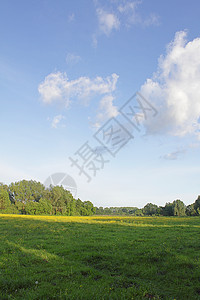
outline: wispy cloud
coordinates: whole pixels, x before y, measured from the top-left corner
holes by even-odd
[[[148,79],[141,89],[141,93],[156,107],[159,112],[158,116],[155,119],[147,120],[146,124],[147,133],[152,134],[169,134],[177,136],[184,136],[190,134],[200,137],[200,125],[199,121],[200,113],[200,91],[199,87],[200,77],[200,38],[196,38],[188,43],[186,39],[187,34],[184,30],[180,32],[177,32],[174,39],[167,47],[166,55],[160,57],[157,71],[152,78]]]
[[[146,27],[154,25],[159,25],[160,21],[158,15],[152,12],[147,16],[143,17],[138,8],[143,2],[138,0],[136,1],[121,1],[117,0],[108,2],[106,8],[101,6],[101,2],[95,1],[96,8],[96,12],[98,23],[98,30],[93,36],[93,46],[97,47],[97,37],[102,34],[105,34],[107,37],[110,36],[113,31],[118,31],[122,27],[130,27],[136,25],[141,25],[142,27]]]
[[[177,160],[180,156],[181,155],[182,155],[187,151],[183,150],[179,150],[166,154],[160,158],[162,158],[168,160]]]
[[[68,16],[68,22],[70,23],[74,21],[75,19],[75,15],[76,14],[72,13]]]
[[[140,16],[137,12],[137,8],[140,3],[141,5],[141,1],[135,1],[131,2],[125,2],[121,3],[118,7],[118,10],[121,14],[126,16],[126,23],[132,24],[136,24],[141,22],[141,18]]]
[[[51,124],[52,128],[56,128],[55,129],[59,126],[58,125],[61,121],[62,120],[66,118],[64,116],[60,114],[60,115],[55,116],[53,119]]]
[[[96,34],[93,34],[92,39],[92,44],[94,48],[96,48],[98,43],[97,36]]]
[[[151,13],[149,17],[143,20],[142,22],[145,27],[149,27],[149,26],[153,25],[157,26],[160,25],[160,17],[157,15],[153,13]]]
[[[115,30],[119,29],[120,23],[120,22],[116,15],[113,13],[108,12],[101,8],[97,8],[96,12],[97,14],[99,26],[100,31],[106,35],[109,36],[112,31]]]
[[[121,17],[124,18],[123,20],[125,24],[129,26],[138,24],[143,26],[146,27],[153,25],[159,25],[159,16],[154,13],[151,13],[148,17],[144,17],[140,14],[138,10],[138,6],[142,4],[142,1],[133,1],[129,2],[125,1],[118,6],[118,10],[121,14]]]
[[[81,59],[82,58],[78,55],[72,53],[68,53],[66,57],[66,60],[67,64],[74,64],[78,63]]]

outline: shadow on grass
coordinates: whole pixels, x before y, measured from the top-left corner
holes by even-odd
[[[29,299],[50,299],[54,297],[66,299],[110,299],[124,299],[130,299],[132,294],[139,299],[151,298],[158,299],[189,299],[199,299],[199,260],[196,251],[200,244],[196,237],[199,229],[194,227],[184,229],[177,226],[172,229],[161,226],[124,226],[114,223],[96,223],[88,224],[81,222],[53,222],[28,218],[0,218],[0,224],[1,242],[0,249],[2,255],[0,260],[1,272],[0,285],[2,295],[6,297],[10,295],[21,300],[27,292]]]

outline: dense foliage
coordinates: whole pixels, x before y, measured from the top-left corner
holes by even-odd
[[[200,215],[200,194],[194,203],[187,206],[180,200],[174,200],[176,201],[166,203],[164,207],[155,205],[157,204],[147,203],[143,208],[131,207],[107,207],[105,208],[101,207],[97,208],[89,201],[82,201],[73,197],[72,194],[61,186],[51,186],[47,189],[39,182],[31,180],[30,181],[22,180],[8,185],[0,184],[0,213],[22,214],[37,215],[56,215],[75,216],[73,215],[82,216],[89,216],[94,214],[101,215],[121,215],[144,216],[195,216]]]
[[[84,202],[79,199],[75,199],[70,192],[66,190],[61,186],[52,186],[46,190],[44,185],[39,182],[22,180],[18,182],[12,183],[8,186],[6,185],[0,184],[0,213],[30,214],[31,215],[64,215],[71,216],[75,215],[86,216],[92,215],[95,213],[95,209],[93,205],[90,201],[84,201]]]
[[[155,205],[156,204],[149,203],[145,205],[142,209],[140,209],[136,207],[112,207],[108,208],[108,207],[104,208],[102,207],[96,208],[96,214],[99,215],[122,215],[143,216],[186,216],[184,215],[191,216],[195,216],[200,215],[200,196],[198,196],[197,200],[192,204],[187,206],[180,200],[176,200],[171,203],[166,203],[164,207]]]

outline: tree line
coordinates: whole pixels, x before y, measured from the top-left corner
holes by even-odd
[[[61,186],[51,186],[47,189],[42,183],[31,180],[29,181],[24,180],[6,185],[0,183],[0,213],[22,214],[37,215],[56,215],[75,216],[73,215],[82,216],[88,216],[96,214],[99,215],[121,215],[144,216],[196,216],[200,215],[200,196],[196,199],[194,203],[187,206],[180,200],[175,200],[175,201],[166,203],[165,206],[157,206],[156,204],[148,203],[143,208],[131,207],[96,207],[89,201],[81,201],[79,198],[75,199],[72,194]]]
[[[143,208],[140,209],[136,207],[108,207],[104,208],[102,207],[96,208],[96,214],[99,215],[122,215],[143,216],[196,216],[200,215],[200,196],[198,196],[194,203],[187,206],[185,205],[183,201],[180,200],[176,200],[171,203],[169,202],[164,205],[166,206],[158,206],[155,204],[150,203],[146,204]]]
[[[5,185],[0,182],[0,213],[22,214],[37,215],[60,215],[71,216],[75,215],[86,216],[92,215],[95,213],[96,209],[90,201],[81,201],[79,198],[75,199],[70,192],[65,189],[61,186],[50,186],[49,188],[45,188],[45,186],[39,182],[33,181],[22,180],[9,185]]]

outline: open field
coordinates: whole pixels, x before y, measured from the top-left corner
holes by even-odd
[[[0,299],[112,299],[200,299],[200,217],[179,218],[149,217],[60,217],[5,215],[0,215]]]

